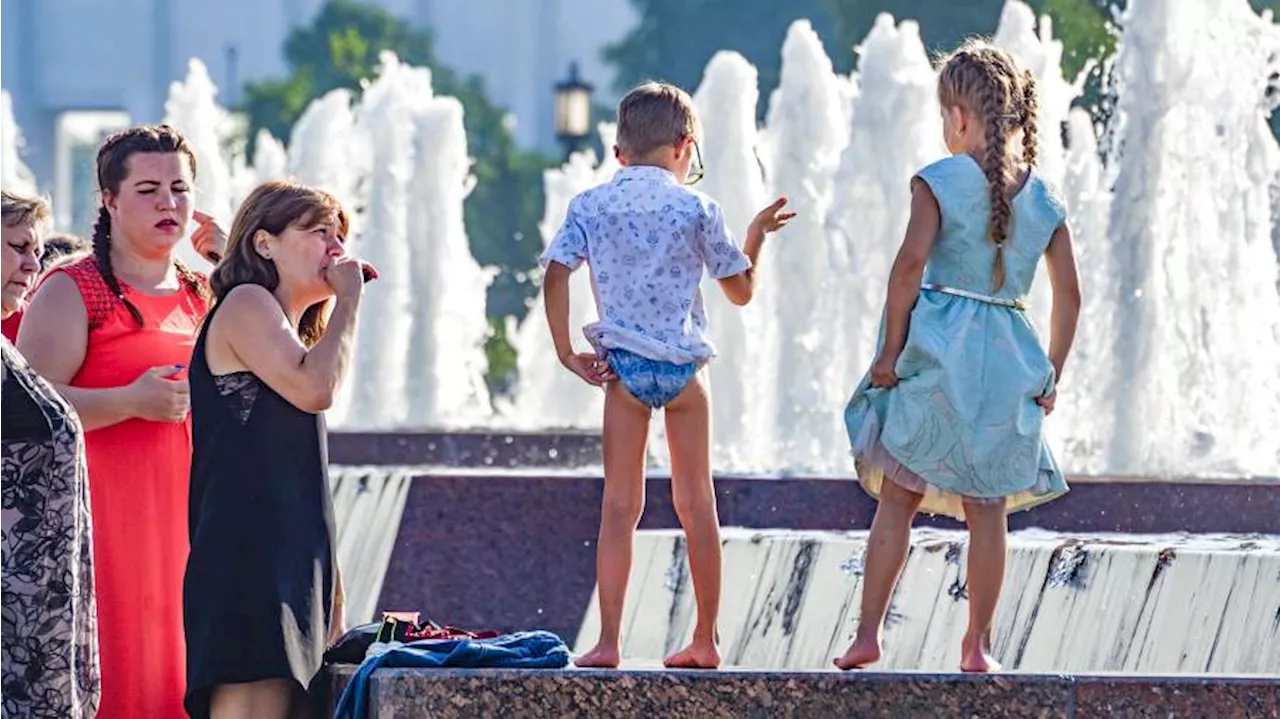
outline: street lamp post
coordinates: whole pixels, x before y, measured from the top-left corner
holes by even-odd
[[[566,158],[579,148],[589,135],[591,130],[591,97],[594,87],[580,78],[577,61],[570,64],[568,77],[554,85],[554,121],[556,137],[564,145]]]

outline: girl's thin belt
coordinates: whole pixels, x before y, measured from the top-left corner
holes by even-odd
[[[1025,302],[1020,299],[999,298],[979,293],[934,283],[926,283],[921,285],[921,289],[958,296],[1000,306],[1007,307],[1020,311],[1026,311],[1027,307]]]

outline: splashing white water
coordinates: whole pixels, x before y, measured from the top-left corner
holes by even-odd
[[[844,333],[830,331],[841,327],[840,289],[851,280],[840,263],[845,253],[834,250],[822,224],[835,198],[834,180],[842,152],[849,143],[849,108],[845,81],[836,75],[818,37],[807,21],[796,21],[789,30],[782,48],[781,84],[771,97],[765,133],[768,140],[763,158],[773,197],[789,197],[789,209],[798,213],[791,225],[771,240],[777,267],[764,267],[764,273],[776,272],[778,300],[770,324],[780,328],[777,344],[777,450],[783,462],[790,465],[822,453],[824,447],[838,446],[845,435],[839,417],[843,400],[830,389],[846,383],[842,345],[846,340]]]
[[[1047,22],[1010,0],[994,38],[1037,75],[1042,94],[1039,128],[1040,173],[1060,186],[1070,210],[1085,294],[1077,341],[1049,432],[1064,467],[1073,473],[1280,475],[1280,309],[1275,242],[1280,241],[1280,150],[1263,121],[1279,101],[1280,33],[1271,14],[1255,15],[1243,0],[1159,0],[1133,0],[1119,22],[1123,32],[1117,64],[1119,103],[1103,154],[1089,116],[1070,107],[1081,86],[1062,77],[1061,48]],[[706,287],[712,335],[722,355],[712,364],[716,466],[721,469],[849,473],[839,410],[872,357],[887,278],[908,217],[910,176],[943,154],[934,75],[915,23],[882,15],[858,50],[858,70],[849,78],[836,77],[807,23],[792,28],[782,50],[782,78],[763,134],[754,125],[757,85],[754,68],[732,52],[713,57],[697,93],[707,174],[701,188],[721,203],[732,231],[739,234],[770,192],[786,193],[804,216],[765,246],[759,295],[747,309],[728,307],[712,283]],[[373,398],[329,413],[337,426],[427,425],[444,428],[486,421],[477,341],[484,336],[483,291],[488,277],[467,254],[460,212],[468,180],[459,115],[431,95],[428,75],[386,67],[355,115],[348,91],[335,91],[313,103],[293,130],[288,154],[268,136],[257,141],[255,178],[288,175],[333,192],[355,216],[353,246],[378,262],[384,278],[371,286],[364,333],[354,383]],[[565,371],[554,357],[540,299],[514,336],[521,382],[499,423],[526,429],[600,426],[602,395]],[[175,85],[168,111],[201,152],[201,207],[233,205],[242,186],[239,159],[224,152],[225,126],[206,72],[194,66],[187,82]],[[609,157],[598,167],[593,153],[576,153],[563,168],[545,172],[544,244],[556,232],[572,196],[611,177],[616,166]],[[573,277],[571,323],[575,334],[596,315],[586,271]],[[9,121],[0,140],[5,186],[19,182],[16,127]],[[1043,277],[1032,292],[1033,318],[1046,331],[1051,294]]]
[[[171,87],[168,120],[185,132],[201,159],[196,204],[229,227],[233,207],[260,181],[289,178],[331,192],[342,202],[351,218],[349,242],[353,252],[377,265],[381,278],[366,292],[353,372],[357,380],[345,384],[328,416],[334,427],[381,429],[408,425],[439,427],[471,426],[484,423],[492,415],[484,381],[485,295],[492,273],[479,267],[469,253],[461,209],[471,183],[460,104],[451,98],[434,98],[429,69],[408,67],[389,54],[383,54],[377,78],[366,89],[360,103],[353,107],[351,92],[337,89],[311,103],[293,129],[289,150],[264,130],[257,137],[253,171],[228,146],[230,118],[216,102],[216,90],[202,64],[193,60],[186,80]]]
[[[27,195],[35,194],[37,190],[35,177],[20,157],[22,142],[21,132],[14,118],[11,97],[7,91],[0,91],[0,188]]]
[[[755,403],[756,386],[776,384],[776,356],[769,349],[775,347],[778,328],[771,322],[780,283],[775,275],[776,255],[771,252],[760,257],[760,281],[751,304],[741,308],[729,302],[717,282],[708,278],[702,286],[711,340],[716,344],[718,356],[710,365],[711,394],[717,413],[713,443],[717,456],[737,456],[746,464],[760,464],[770,459],[754,439],[774,435],[777,410],[773,395]],[[767,200],[757,147],[759,143],[755,117],[758,98],[757,71],[740,53],[723,51],[711,58],[694,98],[702,125],[701,144],[706,176],[697,188],[720,202],[727,229],[742,242],[748,224]]]
[[[238,203],[231,170],[233,159],[224,148],[234,130],[229,112],[216,103],[217,91],[204,64],[199,59],[191,59],[188,64],[188,72],[184,81],[171,83],[165,106],[165,123],[173,126],[184,135],[197,157],[197,169],[194,187],[194,204],[196,209],[213,217],[224,228],[229,227]],[[196,252],[190,242],[185,239],[177,247],[179,257],[191,267],[204,273],[213,267]],[[194,231],[198,224],[193,222],[190,230]]]
[[[469,252],[463,220],[463,204],[471,183],[461,105],[455,99],[433,97],[430,70],[403,65],[392,54],[383,53],[378,79],[367,88],[355,115],[354,134],[356,151],[366,159],[354,181],[366,198],[363,226],[352,249],[377,267],[381,278],[368,290],[357,346],[352,397],[340,424],[348,428],[373,429],[471,426],[485,422],[492,413],[483,376],[487,366],[482,347],[486,335],[485,300],[492,273],[481,269]]]
[[[358,211],[364,204],[356,191],[368,169],[368,163],[356,149],[355,117],[352,110],[352,95],[347,89],[335,89],[310,103],[292,129],[288,148],[289,172],[298,182],[322,189],[332,194],[353,214],[356,224],[353,233],[358,235],[360,215]]]
[[[470,253],[463,215],[463,202],[475,184],[469,169],[462,105],[453,97],[431,99],[415,116],[415,168],[409,191],[415,200],[409,204],[409,266],[413,280],[411,313],[413,324],[407,366],[408,424],[413,427],[482,425],[492,413],[484,377],[488,364],[483,348],[488,329],[485,310],[487,291],[496,271],[481,268]]]
[[[389,54],[382,55],[378,78],[367,88],[355,115],[355,135],[363,152],[369,153],[371,171],[367,178],[368,202],[364,211],[364,227],[352,246],[353,252],[371,262],[380,272],[378,292],[368,292],[361,313],[377,320],[360,323],[353,374],[370,380],[352,383],[354,393],[345,420],[347,425],[371,430],[402,426],[408,418],[407,375],[403,368],[407,358],[412,325],[411,304],[413,275],[409,264],[408,231],[409,184],[413,167],[413,156],[408,152],[414,137],[414,119],[421,103],[430,99],[432,92],[430,70],[405,67]]]
[[[836,290],[842,310],[828,321],[845,329],[837,356],[847,359],[841,370],[845,375],[828,387],[833,401],[843,404],[856,381],[872,360],[890,268],[904,232],[910,208],[910,177],[923,166],[944,156],[935,76],[915,23],[907,21],[896,27],[892,17],[881,14],[858,52],[860,58],[848,142],[835,177],[834,203],[824,221],[835,251],[848,258]],[[833,446],[824,447],[821,459],[808,460],[825,468],[843,468],[847,442],[843,437]]]
[[[1113,372],[1123,389],[1108,397],[1090,396],[1099,411],[1115,414],[1115,431],[1106,452],[1109,472],[1275,472],[1280,456],[1280,315],[1269,191],[1280,171],[1280,150],[1264,125],[1267,79],[1280,53],[1280,31],[1270,17],[1258,18],[1244,2],[1181,2],[1176,10],[1161,1],[1133,0],[1122,19],[1124,31],[1117,61],[1118,87],[1115,201],[1111,208],[1109,234],[1119,271],[1119,304],[1114,327]]]
[[[1117,264],[1108,237],[1108,219],[1112,202],[1111,176],[1103,166],[1091,116],[1084,109],[1076,108],[1068,116],[1067,132],[1070,142],[1065,164],[1063,195],[1071,214],[1070,220],[1078,266],[1083,276],[1084,293],[1079,323],[1081,329],[1073,346],[1069,369],[1070,378],[1063,384],[1053,420],[1045,424],[1052,447],[1060,450],[1060,459],[1077,473],[1101,474],[1107,466],[1103,450],[1113,440],[1114,415],[1097,406],[1090,397],[1113,397],[1123,386],[1113,369],[1112,340],[1106,328],[1114,326],[1120,281]],[[1051,296],[1047,287],[1040,287],[1038,297]],[[1038,310],[1041,322],[1048,312]],[[1044,284],[1046,280],[1041,276],[1036,282]]]
[[[357,243],[363,223],[363,205],[357,191],[367,171],[356,152],[355,117],[353,113],[351,92],[345,89],[335,89],[310,103],[291,130],[288,155],[288,172],[297,182],[319,188],[334,195],[345,208],[349,217],[349,242]],[[327,419],[335,426],[345,426],[354,400],[356,381],[347,381],[339,389],[332,408],[327,413]]]
[[[258,182],[263,182],[286,179],[289,175],[288,162],[288,154],[283,144],[264,128],[259,130],[255,139],[255,148],[253,162],[253,169],[257,176]]]
[[[1036,75],[1041,92],[1038,136],[1039,173],[1060,188],[1070,209],[1086,300],[1057,415],[1047,426],[1062,463],[1071,472],[1138,474],[1280,474],[1280,318],[1272,193],[1280,196],[1280,151],[1263,121],[1278,100],[1265,92],[1280,60],[1277,26],[1270,15],[1256,16],[1244,1],[1187,0],[1175,11],[1156,0],[1135,0],[1122,20],[1118,114],[1105,164],[1088,114],[1070,108],[1082,85],[1062,77],[1061,48],[1045,18],[1037,20],[1023,2],[1007,2],[995,38]],[[727,207],[750,207],[759,202],[750,151],[759,144],[770,187],[787,194],[806,217],[768,246],[763,276],[776,271],[778,297],[756,326],[750,313],[713,312],[711,332],[723,354],[713,366],[717,467],[744,470],[848,472],[847,445],[839,430],[839,409],[872,357],[888,274],[908,217],[910,176],[943,154],[935,77],[915,24],[881,16],[859,49],[860,65],[848,84],[835,77],[806,23],[796,24],[783,49],[782,83],[773,101],[765,141],[758,141],[742,104],[755,105],[752,70],[719,54],[710,64],[697,100],[703,114],[708,173],[703,189]],[[1046,341],[1052,294],[1043,272],[1032,294],[1032,314]],[[752,416],[760,407],[771,408],[762,422]]]
[[[516,349],[519,384],[510,406],[504,408],[502,421],[520,429],[556,428],[597,428],[602,422],[603,394],[566,370],[559,362],[545,318],[545,304],[540,292],[525,320],[511,336],[512,345]],[[594,150],[575,152],[562,167],[544,171],[545,209],[539,228],[544,248],[551,242],[567,214],[569,203],[574,196],[609,179],[618,168],[611,154],[614,137],[613,125],[601,125],[599,131],[608,159],[598,165]],[[579,329],[597,318],[589,273],[583,268],[570,276],[570,326],[575,345],[580,351],[586,348]]]

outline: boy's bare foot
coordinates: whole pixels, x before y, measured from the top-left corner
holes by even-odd
[[[579,667],[586,668],[618,668],[620,661],[620,650],[616,647],[606,647],[598,645],[595,648],[575,659],[574,664]]]
[[[881,658],[881,648],[878,641],[874,639],[865,640],[858,638],[852,643],[844,655],[832,661],[840,669],[846,671],[853,669],[860,669],[876,662]]]
[[[668,668],[691,669],[719,669],[722,660],[715,642],[695,639],[690,645],[664,660],[664,666]]]
[[[1002,665],[993,658],[988,648],[985,640],[973,640],[966,636],[962,643],[960,669],[964,672],[980,673],[997,672],[1002,671]]]

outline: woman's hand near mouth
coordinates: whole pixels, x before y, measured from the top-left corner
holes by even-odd
[[[192,236],[191,241],[197,252],[212,263],[217,264],[222,258],[227,242],[226,234],[218,225],[213,217],[197,210],[193,216],[199,226]]]

